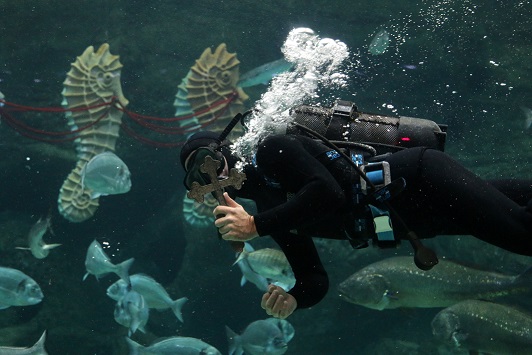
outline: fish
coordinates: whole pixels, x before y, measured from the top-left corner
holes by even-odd
[[[529,108],[524,106],[521,106],[521,109],[525,116],[524,129],[527,130],[531,128],[532,126],[532,109]]]
[[[277,60],[264,64],[249,71],[243,74],[240,78],[238,85],[242,88],[256,86],[261,84],[266,85],[276,76],[282,73],[289,71],[294,67],[294,63],[289,62],[284,58],[282,58]]]
[[[110,273],[114,273],[117,275],[128,284],[130,284],[129,269],[134,261],[134,257],[116,265],[112,263],[100,244],[96,239],[90,245],[87,251],[85,263],[87,273],[84,275],[83,280],[85,280],[89,274],[94,275],[97,279]]]
[[[33,346],[28,348],[0,346],[0,354],[3,355],[48,355],[45,349],[46,332],[45,330],[39,339]]]
[[[229,355],[240,355],[244,354],[251,355],[267,354],[278,355],[284,354],[288,349],[288,343],[295,336],[295,331],[293,327],[288,321],[275,318],[267,318],[269,319],[255,321],[249,324],[240,336],[227,326],[226,329],[229,345]]]
[[[211,345],[199,339],[190,337],[174,336],[175,337],[166,338],[153,342],[150,346],[146,347],[128,338],[126,340],[130,351],[129,355],[171,355],[175,354],[190,355],[221,355],[220,351]]]
[[[390,35],[385,29],[381,29],[378,33],[375,34],[370,43],[368,48],[368,52],[373,55],[380,55],[384,53],[385,53],[389,46],[390,42]]]
[[[233,264],[233,265],[246,262],[251,271],[267,279],[268,282],[278,284],[287,291],[294,287],[295,283],[295,277],[291,267],[284,253],[280,250],[269,248],[264,248],[249,252],[244,249]]]
[[[123,297],[119,299],[115,306],[114,313],[114,317],[117,323],[129,328],[128,337],[135,333],[137,329],[145,333],[145,326],[149,318],[149,309],[142,295],[135,291],[130,289]]]
[[[142,295],[148,307],[155,309],[162,310],[170,308],[176,317],[183,323],[182,308],[184,303],[188,301],[188,297],[183,297],[173,301],[162,285],[150,276],[141,274],[135,274],[130,276],[131,288]],[[128,292],[129,285],[122,278],[108,287],[107,292],[108,297],[116,301],[117,301]]]
[[[12,306],[21,306],[34,305],[40,303],[44,296],[40,287],[35,280],[24,273],[16,269],[5,267],[0,267],[0,309],[5,309]]]
[[[401,307],[422,308],[430,308],[447,307],[465,299],[493,299],[511,294],[526,293],[531,292],[532,268],[528,269],[520,275],[512,276],[489,271],[485,271],[463,266],[455,262],[443,259],[429,271],[423,271],[417,268],[409,256],[400,256],[382,260],[367,266],[356,272],[339,284],[338,289],[341,298],[348,302],[377,310],[392,309]]]
[[[532,316],[509,306],[478,300],[466,300],[444,309],[437,314],[431,322],[433,335],[440,341],[447,343],[460,349],[466,349],[473,353],[502,354],[527,355],[532,353]]]
[[[96,155],[85,164],[81,171],[81,184],[83,188],[91,191],[91,198],[94,199],[102,196],[127,193],[131,188],[130,172],[126,164],[114,153],[107,151]]]
[[[29,232],[27,237],[29,248],[25,247],[16,247],[16,249],[26,250],[30,250],[33,256],[38,259],[42,259],[48,256],[50,250],[56,248],[62,244],[47,244],[43,241],[43,237],[48,230],[52,231],[51,230],[51,216],[48,216],[46,219],[40,218],[32,227]]]
[[[248,280],[255,285],[260,291],[266,292],[268,288],[269,283],[267,279],[254,271],[249,264],[246,258],[241,258],[243,259],[238,260],[238,257],[241,253],[236,253],[237,259],[236,263],[242,272],[242,276],[240,284],[242,286],[244,286]],[[250,243],[244,242],[244,250],[249,253],[254,251],[254,249]]]

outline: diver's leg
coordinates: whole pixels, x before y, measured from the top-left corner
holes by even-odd
[[[500,191],[509,198],[518,204],[522,206],[526,206],[530,202],[532,202],[532,180],[526,179],[499,179],[495,180],[486,180],[493,186]]]
[[[429,234],[470,234],[489,243],[519,254],[532,255],[532,211],[516,203],[493,185],[473,174],[445,153],[433,149],[413,148],[392,155],[388,160],[391,168],[392,178],[405,177],[407,185],[405,190],[397,199],[390,202],[402,216],[403,209],[409,225],[414,231]]]

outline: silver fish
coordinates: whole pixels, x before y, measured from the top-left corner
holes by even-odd
[[[532,268],[519,276],[511,276],[499,273],[474,269],[443,259],[431,271],[422,271],[415,266],[411,257],[402,256],[385,259],[367,266],[356,272],[340,284],[338,288],[341,297],[346,301],[369,308],[379,310],[407,307],[429,308],[434,307],[446,307],[466,299],[492,299],[514,293],[524,293],[532,291]]]
[[[33,225],[28,234],[27,241],[28,239],[29,248],[23,247],[15,247],[18,249],[26,250],[30,250],[33,256],[38,259],[42,259],[48,256],[50,250],[56,248],[62,244],[47,244],[43,241],[43,237],[48,230],[50,230],[51,224],[51,216],[49,216],[45,219],[41,218]]]
[[[188,337],[175,336],[175,337],[166,338],[155,342],[147,347],[145,347],[128,338],[125,338],[130,350],[130,355],[172,355],[176,354],[189,355],[221,355],[221,352],[212,346],[199,339]]]
[[[114,312],[114,317],[117,323],[129,328],[128,337],[135,333],[137,329],[138,329],[145,333],[145,326],[147,323],[149,316],[149,309],[142,295],[135,291],[129,290],[116,304]]]
[[[240,336],[226,326],[226,331],[229,343],[229,355],[240,355],[244,353],[250,355],[268,354],[277,355],[284,354],[288,349],[288,342],[293,338],[295,331],[293,327],[288,321],[274,318],[256,321],[249,324]]]
[[[188,301],[188,297],[183,297],[176,300],[172,300],[164,288],[164,287],[151,277],[143,274],[130,275],[131,289],[141,294],[149,308],[162,310],[170,308],[176,317],[183,323],[182,308],[184,303]],[[129,286],[124,280],[120,279],[108,287],[107,294],[113,300],[117,301],[128,292]]]
[[[46,332],[45,330],[39,339],[33,346],[29,348],[13,347],[8,347],[0,346],[0,354],[3,355],[48,355],[45,349]]]
[[[4,267],[0,267],[0,309],[4,309],[13,306],[22,306],[33,305],[41,302],[44,296],[38,284],[32,278],[20,271],[15,269]]]
[[[94,240],[90,245],[87,251],[85,263],[87,273],[84,275],[83,280],[85,280],[89,274],[94,275],[97,279],[109,273],[114,273],[117,275],[127,283],[130,284],[129,269],[134,261],[133,257],[119,264],[113,264],[98,241]]]
[[[245,73],[241,76],[238,85],[242,88],[250,87],[262,84],[265,85],[276,76],[293,68],[294,64],[289,62],[286,59],[283,58],[264,64]]]
[[[432,328],[434,336],[439,340],[450,344],[460,349],[466,349],[477,353],[527,355],[532,353],[532,317],[529,315],[510,307],[480,300],[468,300],[456,304],[439,312],[432,321]]]
[[[389,48],[390,40],[390,35],[385,29],[381,29],[377,34],[375,34],[370,43],[368,49],[369,53],[373,55],[380,55],[387,51],[388,46]]]
[[[91,198],[96,198],[100,196],[127,193],[131,188],[130,172],[126,164],[115,154],[111,152],[103,152],[93,157],[83,168],[81,172],[81,183],[84,189],[91,190]]]
[[[247,262],[251,270],[257,274],[267,279],[270,283],[274,283],[278,284],[286,290],[291,289],[295,284],[295,277],[288,261],[284,253],[280,250],[269,248],[265,248],[249,252],[245,250],[242,251],[233,265],[242,262],[243,260]]]
[[[259,274],[254,271],[249,264],[245,257],[239,260],[238,261],[238,257],[242,253],[237,253],[237,261],[236,263],[242,272],[242,276],[240,285],[244,286],[248,280],[255,285],[260,291],[267,291],[269,282],[266,278]],[[254,249],[247,241],[244,245],[244,250],[249,253],[254,251]]]

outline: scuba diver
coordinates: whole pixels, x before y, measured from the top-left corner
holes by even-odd
[[[532,256],[532,180],[504,180],[484,181],[443,152],[447,127],[424,119],[375,115],[358,112],[355,104],[340,100],[332,108],[301,106],[291,110],[292,121],[282,133],[271,134],[259,142],[255,153],[244,166],[242,174],[233,168],[239,160],[231,150],[227,135],[241,117],[237,116],[222,134],[206,131],[192,134],[182,148],[180,158],[186,173],[184,185],[191,192],[201,190],[198,194],[213,193],[220,203],[213,211],[220,236],[225,240],[241,243],[269,234],[286,255],[296,278],[296,285],[288,292],[271,284],[260,302],[268,315],[284,319],[297,309],[308,308],[318,303],[328,291],[329,281],[312,238],[316,237],[348,240],[354,248],[365,248],[369,243],[381,247],[393,247],[401,240],[408,240],[414,248],[416,266],[427,271],[438,262],[435,253],[421,244],[420,239],[444,235],[469,235],[514,253]],[[258,213],[250,214],[235,201],[236,197],[254,200]],[[217,163],[210,173],[206,165],[208,161]]]

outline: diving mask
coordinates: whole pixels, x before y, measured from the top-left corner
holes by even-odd
[[[210,147],[201,147],[192,153],[185,163],[186,173],[184,180],[184,184],[187,190],[191,190],[193,182],[196,182],[203,186],[211,183],[209,176],[207,173],[201,171],[201,167],[204,163],[207,156],[209,156],[214,160],[220,162],[220,167],[216,170],[218,175],[222,173],[225,166],[225,160],[221,152],[216,151]]]

